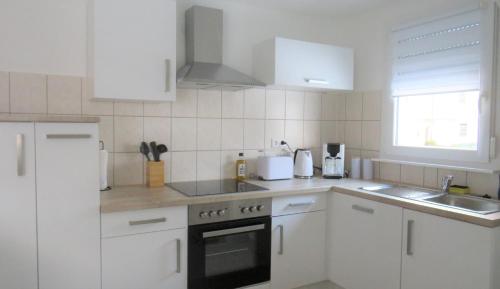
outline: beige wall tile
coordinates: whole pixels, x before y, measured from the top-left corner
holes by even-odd
[[[9,73],[7,72],[1,72],[0,70],[0,112],[8,112],[10,111],[9,96]]]
[[[321,124],[321,142],[324,143],[343,143],[345,139],[344,137],[345,131],[345,122],[339,121],[322,121]]]
[[[429,188],[438,188],[438,169],[436,168],[425,167],[424,170],[424,187]]]
[[[197,128],[197,150],[221,150],[221,119],[205,119],[199,118]]]
[[[49,75],[47,79],[48,112],[50,114],[73,114],[77,115],[82,113],[82,81],[80,77],[58,76]]]
[[[349,120],[360,120],[362,119],[363,111],[363,94],[354,92],[346,95],[346,119]]]
[[[47,75],[12,72],[10,75],[10,113],[47,113]]]
[[[401,165],[401,183],[418,186],[422,187],[424,184],[424,167],[415,166],[407,165]]]
[[[303,143],[304,127],[303,121],[299,120],[286,120],[285,123],[285,139],[284,139],[289,145],[292,149],[301,148],[303,147]]]
[[[140,144],[143,139],[143,117],[123,117],[114,117],[114,152],[138,152]]]
[[[198,95],[198,117],[205,118],[221,118],[221,90],[199,90]]]
[[[256,88],[252,89],[245,90],[244,95],[244,118],[261,119],[265,119],[265,108],[266,104],[265,99],[265,89]]]
[[[468,177],[467,180],[472,194],[480,196],[487,194],[495,198],[498,198],[499,176],[495,174],[486,174],[472,173],[468,173]]]
[[[247,149],[264,149],[265,127],[265,120],[256,120],[246,119],[244,122],[244,147],[247,151]]]
[[[178,89],[177,94],[176,101],[172,103],[172,117],[196,117],[197,113],[197,90],[191,89]]]
[[[104,115],[113,116],[114,112],[113,102],[109,101],[98,101],[92,99],[93,95],[93,91],[92,82],[84,78],[82,81],[82,113],[85,115]]]
[[[143,156],[139,153],[114,153],[114,186],[122,185],[126,185],[143,184]]]
[[[322,120],[346,120],[346,94],[333,94],[329,93],[322,96]]]
[[[240,151],[236,150],[232,150],[234,151],[222,151],[221,154],[221,178],[226,179],[231,179],[236,177],[236,162],[239,157],[238,154],[239,156]]]
[[[304,120],[321,120],[322,115],[321,110],[322,97],[321,93],[317,92],[305,92],[304,111]]]
[[[243,118],[244,104],[244,90],[238,91],[222,91],[222,118]]]
[[[285,121],[283,120],[266,120],[265,125],[265,147],[266,149],[270,149],[272,148],[272,144],[271,140],[275,140],[279,142],[285,138]]]
[[[220,151],[198,151],[197,156],[197,180],[211,180],[220,179],[221,171],[221,155]]]
[[[319,121],[304,121],[304,137],[303,141],[304,147],[309,148],[317,148],[321,147],[321,122]]]
[[[381,118],[382,95],[383,94],[379,91],[374,91],[370,92],[367,92],[363,93],[363,120],[380,120]]]
[[[172,151],[195,151],[197,146],[196,142],[197,140],[197,128],[197,120],[194,118],[172,118]]]
[[[244,127],[244,123],[243,119],[222,119],[222,131],[221,144],[222,150],[243,150]]]
[[[284,90],[276,90],[266,89],[266,119],[285,119],[286,99]]]
[[[163,117],[144,117],[144,141],[148,143],[148,145],[151,141],[155,141],[158,144],[165,144],[170,151],[171,147],[171,119]]]
[[[104,143],[104,148],[109,152],[113,152],[114,150],[114,120],[112,116],[99,116],[100,120],[99,125],[99,132],[100,138]]]
[[[143,103],[135,102],[115,102],[114,105],[114,115],[117,116],[143,116],[143,110],[144,112]]]
[[[347,148],[354,149],[354,148],[358,149],[362,148],[362,125],[360,121],[346,121],[345,124],[345,143]]]
[[[401,179],[401,165],[397,164],[389,163],[380,163],[380,179],[393,182],[399,183]]]
[[[453,182],[452,180],[452,185],[457,185],[466,186],[467,184],[467,176],[466,172],[462,171],[443,169],[438,169],[438,177],[437,182],[438,180],[438,185],[440,184],[443,177],[447,175],[453,175],[454,177]]]
[[[196,158],[196,152],[191,151],[189,152],[172,152],[172,159],[171,164],[172,162],[172,167],[171,178],[172,182],[187,181],[192,181],[196,180],[196,167],[197,163]]]
[[[379,150],[380,146],[380,122],[378,121],[363,121],[362,124],[362,145],[363,149],[370,150]]]
[[[167,117],[171,116],[171,103],[144,103],[144,116],[149,117]]]
[[[287,119],[302,120],[304,117],[304,93],[303,91],[299,91],[287,90],[286,93],[286,110],[285,114]]]

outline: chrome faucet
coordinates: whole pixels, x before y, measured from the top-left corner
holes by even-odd
[[[441,192],[446,194],[448,193],[452,182],[454,177],[453,175],[445,175],[447,176],[443,176],[441,180]]]

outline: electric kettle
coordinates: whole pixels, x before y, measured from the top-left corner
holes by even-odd
[[[297,178],[309,178],[313,177],[313,164],[312,153],[310,150],[306,149],[298,149],[295,151],[294,160],[294,176]]]

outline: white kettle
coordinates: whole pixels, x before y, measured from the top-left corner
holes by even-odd
[[[297,178],[309,178],[313,177],[313,164],[312,153],[310,150],[306,149],[298,149],[295,151],[294,160],[294,176]]]

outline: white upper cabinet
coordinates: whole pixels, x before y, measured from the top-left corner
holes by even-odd
[[[97,99],[109,99],[131,101],[174,101],[176,94],[176,2],[172,0],[91,0],[89,5],[88,34],[88,94]]]
[[[254,77],[268,85],[282,87],[334,90],[353,90],[353,49],[324,44],[301,41],[276,37],[266,41],[256,46],[254,50]]]

